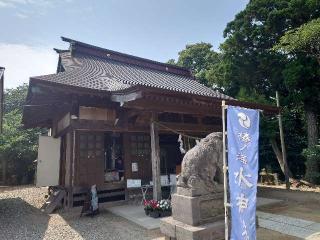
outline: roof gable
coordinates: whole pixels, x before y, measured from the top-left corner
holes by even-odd
[[[59,63],[62,67],[63,71],[56,74],[34,77],[30,80],[37,80],[66,85],[73,87],[79,87],[94,90],[104,91],[108,92],[121,91],[136,87],[142,86],[152,88],[195,95],[225,99],[232,99],[228,96],[220,93],[197,82],[191,74],[190,71],[183,68],[172,66],[154,61],[99,48],[94,46],[82,43],[69,39],[71,45],[69,51],[58,50],[60,56]]]
[[[114,60],[120,62],[139,66],[161,71],[182,75],[194,78],[190,70],[186,68],[170,64],[159,62],[152,60],[131,55],[111,50],[99,47],[78,41],[68,38],[62,37],[62,40],[70,43],[70,50],[72,54],[76,52],[76,53],[80,53],[107,59]]]

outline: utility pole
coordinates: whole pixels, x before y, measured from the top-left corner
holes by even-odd
[[[281,111],[279,110],[278,118],[279,124],[280,138],[281,144],[282,156],[284,164],[284,169],[286,188],[288,191],[290,188],[290,184],[288,170],[287,158],[286,154],[286,150],[284,140],[284,135],[283,131],[282,120]],[[276,91],[276,99],[277,107],[280,108],[280,104],[278,91]]]

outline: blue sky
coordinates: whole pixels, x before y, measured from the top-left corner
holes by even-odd
[[[223,39],[222,33],[227,23],[234,19],[235,14],[244,9],[249,0],[122,0],[21,0],[0,0],[0,22],[6,24],[1,24],[0,45],[0,66],[6,67],[5,87],[14,87],[28,80],[29,76],[52,73],[56,70],[57,56],[53,51],[53,47],[64,48],[68,46],[60,40],[60,36],[65,36],[95,45],[122,52],[164,62],[171,58],[177,58],[178,52],[184,48],[187,43],[210,42],[216,50]]]

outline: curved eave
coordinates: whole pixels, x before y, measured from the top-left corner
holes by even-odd
[[[64,91],[68,90],[75,93],[89,94],[94,95],[103,96],[107,96],[128,94],[137,91],[150,92],[154,92],[166,94],[173,96],[190,97],[194,97],[201,100],[211,102],[209,101],[220,102],[225,101],[227,105],[237,106],[246,108],[263,110],[262,111],[269,115],[274,115],[279,113],[281,109],[275,106],[263,104],[241,101],[235,99],[229,98],[221,98],[210,96],[205,96],[192,93],[187,93],[178,91],[174,91],[166,89],[161,89],[153,87],[150,87],[142,85],[134,85],[126,89],[114,91],[109,91],[96,89],[92,89],[83,87],[75,86],[53,82],[46,81],[34,78],[30,78],[30,86],[37,83],[60,88],[63,87]]]
[[[136,85],[125,89],[114,91],[102,90],[89,88],[60,83],[47,81],[46,80],[38,79],[35,77],[31,77],[29,83],[29,92],[30,90],[30,86],[32,86],[36,84],[42,85],[55,87],[63,89],[63,91],[69,91],[73,93],[79,93],[93,95],[97,95],[102,96],[100,95],[107,96],[111,96],[111,94],[116,93],[124,93],[131,92],[136,90],[140,87]],[[27,98],[28,100],[28,95]]]

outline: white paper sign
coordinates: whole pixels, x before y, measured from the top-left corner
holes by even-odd
[[[141,179],[127,179],[127,188],[137,188],[141,187]]]
[[[168,186],[169,184],[169,180],[167,175],[161,175],[161,186]]]
[[[137,162],[133,162],[132,165],[132,172],[138,172],[138,163]]]
[[[170,174],[170,185],[176,185],[176,174]]]

